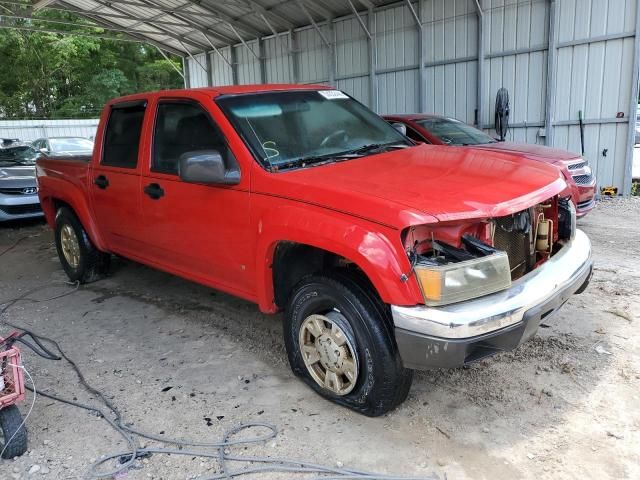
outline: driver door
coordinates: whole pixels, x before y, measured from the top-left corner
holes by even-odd
[[[200,103],[191,99],[167,98],[158,100],[155,106],[155,119],[148,172],[143,172],[141,186],[141,202],[148,246],[148,254],[153,262],[169,271],[245,297],[253,291],[254,273],[250,240],[248,171],[241,172],[241,183],[233,186],[188,183],[180,179],[178,167],[180,157],[183,153],[215,150],[231,154],[227,141],[208,110]]]

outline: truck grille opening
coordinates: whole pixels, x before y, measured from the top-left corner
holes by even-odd
[[[572,177],[576,183],[576,184],[581,185],[586,185],[591,183],[593,178],[593,176],[592,175],[588,175],[584,174],[586,175],[576,175]]]
[[[512,280],[522,277],[527,272],[528,262],[530,255],[530,233],[517,231],[513,229],[513,223],[510,217],[506,218],[500,218],[496,219],[493,242],[494,248],[506,252],[508,257],[512,276]]]
[[[588,165],[586,161],[582,161],[584,162],[575,163],[567,165],[568,170],[575,170],[583,168]]]

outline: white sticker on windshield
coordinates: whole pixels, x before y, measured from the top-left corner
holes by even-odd
[[[341,99],[346,99],[350,98],[347,95],[342,92],[338,90],[321,90],[317,92],[325,98],[330,100]]]

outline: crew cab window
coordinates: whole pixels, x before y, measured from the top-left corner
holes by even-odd
[[[104,149],[102,161],[102,165],[126,168],[135,168],[137,165],[139,145],[146,104],[138,103],[138,104],[122,106],[114,105],[112,109],[105,132]]]
[[[216,150],[225,155],[227,149],[225,140],[221,132],[215,126],[206,112],[200,105],[192,102],[174,101],[168,101],[158,104],[154,133],[153,153],[151,169],[157,172],[173,174],[178,174],[178,166],[181,155],[187,152],[191,152]]]

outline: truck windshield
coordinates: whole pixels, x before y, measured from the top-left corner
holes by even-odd
[[[273,170],[307,166],[319,163],[352,158],[392,148],[402,148],[412,146],[410,141],[381,118],[358,102],[337,90],[303,90],[299,91],[275,92],[217,97],[216,101],[239,132],[254,154],[264,166]]]
[[[430,133],[450,145],[476,145],[492,143],[496,142],[493,138],[481,131],[456,119],[448,118],[430,118],[426,119],[416,120],[417,123]]]

